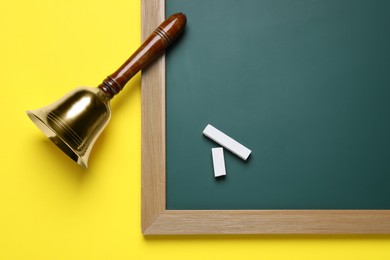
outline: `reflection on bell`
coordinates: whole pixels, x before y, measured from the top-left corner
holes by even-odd
[[[99,88],[78,88],[69,93],[59,100],[48,106],[36,110],[26,111],[30,118],[46,136],[71,158],[83,167],[87,167],[88,163],[88,159],[93,145],[100,134],[109,122],[111,115],[109,100]]]
[[[123,65],[119,69],[109,76],[96,88],[79,88],[69,93],[65,96],[51,105],[32,111],[27,111],[28,116],[41,130],[51,140],[69,156],[81,166],[87,167],[90,153],[94,143],[106,126],[111,116],[109,101],[117,94],[121,91],[128,81],[137,73],[151,62],[155,58],[163,52],[184,29],[186,22],[186,16],[181,13],[176,13],[167,18],[145,41]]]

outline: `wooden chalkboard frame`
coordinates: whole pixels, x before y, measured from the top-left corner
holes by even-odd
[[[169,234],[390,234],[390,210],[166,210],[166,158],[165,85],[165,57],[161,57],[142,74],[142,190],[141,194],[142,232],[146,235]],[[165,0],[142,0],[142,36],[144,40],[165,18]]]

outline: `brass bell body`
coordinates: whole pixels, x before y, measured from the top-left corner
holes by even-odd
[[[99,88],[91,88],[81,87],[70,92],[57,101],[45,107],[36,110],[26,111],[29,117],[47,137],[72,159],[82,166],[87,167],[89,156],[94,143],[109,122],[111,115],[111,111],[109,101],[104,94]]]

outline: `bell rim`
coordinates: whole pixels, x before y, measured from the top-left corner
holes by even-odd
[[[44,120],[36,113],[36,110],[27,110],[26,113],[30,119],[47,138],[57,147],[62,151],[75,162],[79,165],[85,168],[89,167],[88,166],[88,158],[85,158],[87,152],[83,155],[80,154],[73,148],[59,135],[58,135],[50,125],[46,124]],[[53,139],[54,136],[58,138],[61,142],[61,144],[65,145],[73,154],[73,155],[77,156],[77,160],[73,157],[68,154],[68,150],[63,150],[64,147],[57,144]],[[51,136],[46,132],[48,131],[53,135]],[[53,123],[57,123],[54,120]]]

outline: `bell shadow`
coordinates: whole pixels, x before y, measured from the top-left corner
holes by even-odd
[[[56,167],[61,168],[61,170],[54,172],[50,172],[50,174],[57,174],[64,173],[67,175],[64,177],[72,179],[72,181],[77,183],[80,185],[85,181],[88,175],[87,169],[80,166],[59,148],[51,141],[45,137],[43,137],[39,140],[38,140],[36,146],[41,147],[40,152],[46,154],[45,157],[47,158],[48,166],[45,168]]]

